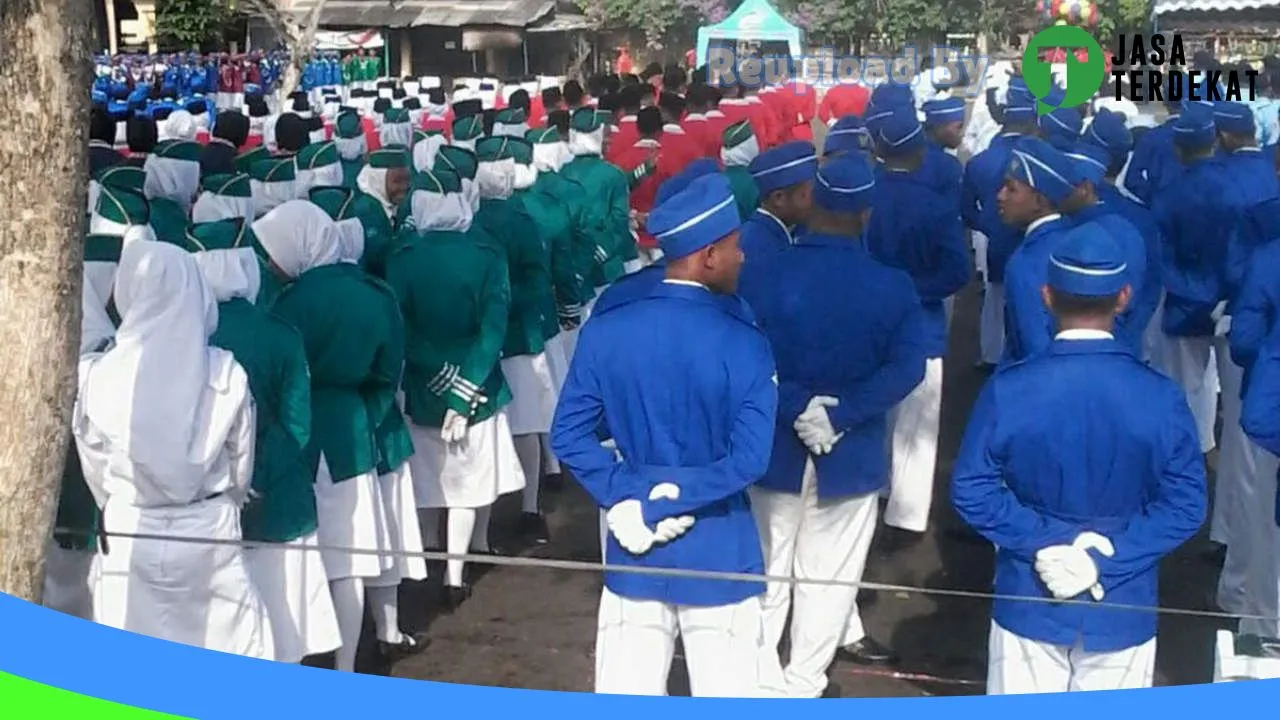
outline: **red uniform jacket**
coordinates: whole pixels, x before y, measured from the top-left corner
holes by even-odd
[[[379,132],[373,119],[368,117],[363,117],[361,120],[362,127],[366,140],[366,152],[372,152],[381,148]]]
[[[870,98],[870,92],[866,87],[856,84],[840,84],[829,88],[826,92],[818,109],[818,118],[825,123],[829,124],[833,121],[848,115],[863,116]]]
[[[713,109],[706,113],[707,130],[713,149],[713,157],[719,160],[720,152],[723,146],[723,133],[729,126],[731,122],[727,116],[721,110]]]
[[[422,129],[428,131],[442,131],[447,140],[451,140],[452,136],[452,125],[454,117],[452,109],[446,109],[443,115],[435,114],[429,111],[423,115],[421,123]]]
[[[817,108],[816,89],[808,86],[800,81],[793,81],[789,86],[790,104],[793,115],[790,136],[791,140],[813,141],[812,122],[816,115]]]
[[[658,163],[656,169],[631,188],[630,206],[633,213],[646,215],[654,207],[657,191],[663,181],[669,176],[668,166],[663,157],[665,150],[663,144],[658,141],[643,138],[619,150],[615,164],[629,175],[656,153]],[[644,224],[642,221],[637,228],[638,243],[642,248],[651,249],[657,247],[656,239],[643,230]]]
[[[608,140],[609,147],[606,152],[606,160],[620,167],[618,160],[619,155],[624,151],[629,150],[640,138],[637,128],[635,115],[626,115],[617,121],[617,129]]]
[[[762,103],[750,103],[744,99],[726,99],[721,101],[719,109],[725,114],[729,125],[744,120],[749,121],[753,132],[762,151],[774,145],[775,134],[767,113]]]
[[[228,62],[224,62],[219,68],[219,91],[226,93],[234,92],[235,78],[239,74],[233,66]]]
[[[720,143],[718,137],[714,134],[712,126],[705,114],[687,114],[681,125],[687,135],[696,146],[699,152],[698,157],[706,157],[718,160]]]
[[[660,156],[660,169],[666,171],[666,177],[671,177],[682,171],[693,161],[704,156],[703,149],[698,138],[687,133],[680,125],[670,124],[664,124],[660,143],[661,147]]]

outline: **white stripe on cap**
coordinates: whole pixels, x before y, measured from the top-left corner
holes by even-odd
[[[1030,170],[1030,165],[1033,164],[1068,186],[1072,186],[1072,183],[1055,171],[1049,166],[1036,158],[1023,152],[1015,150],[1014,153],[1015,157],[1022,161],[1028,178],[1028,182],[1033,188],[1035,187],[1034,178]]]
[[[943,109],[926,110],[925,113],[928,116],[936,116],[954,114],[963,114],[966,109],[962,106],[959,107]]]
[[[1189,128],[1177,126],[1173,127],[1175,132],[1184,133],[1193,133],[1208,130],[1212,130],[1214,126],[1212,122]]]
[[[1067,157],[1077,160],[1087,162],[1096,166],[1106,171],[1107,166],[1101,162],[1089,156],[1082,154],[1067,154]]]
[[[676,226],[659,234],[653,235],[657,239],[662,239],[677,233],[685,231],[710,217],[718,211],[735,202],[735,199],[731,196],[725,200]]]
[[[875,184],[874,178],[870,180],[867,184],[853,188],[841,188],[833,186],[819,173],[817,180],[822,186],[834,192],[851,194],[861,192],[872,188]]]
[[[828,138],[833,136],[842,135],[869,135],[869,131],[864,127],[859,127],[857,128],[845,128],[838,130],[832,130],[827,133]]]
[[[1061,120],[1054,113],[1050,113],[1043,116],[1066,131],[1075,133],[1074,128],[1070,127]]]
[[[755,173],[751,173],[752,177],[757,178],[776,172],[810,162],[816,162],[816,155],[806,155],[778,166],[764,170]]]
[[[1062,262],[1055,257],[1051,255],[1050,260],[1052,264],[1062,269],[1072,272],[1090,276],[1101,277],[1112,276],[1124,272],[1127,267],[1127,263],[1120,264],[1117,268],[1105,269],[1087,268]]]
[[[1228,110],[1226,111],[1219,107],[1215,107],[1213,113],[1216,116],[1234,119],[1244,119],[1247,117],[1252,117],[1252,113],[1246,108],[1242,108],[1242,114],[1234,114]]]
[[[1087,131],[1089,134],[1101,144],[1103,148],[1110,149],[1110,144],[1096,133],[1096,123],[1091,123]]]
[[[907,142],[921,132],[922,132],[922,127],[918,124],[914,130],[902,138],[895,142],[890,140],[885,136],[883,127],[878,133],[882,141],[892,147],[897,147]]]

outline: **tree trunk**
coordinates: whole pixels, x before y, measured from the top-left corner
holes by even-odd
[[[45,558],[69,436],[79,338],[84,219],[87,196],[86,130],[89,100],[92,6],[90,0],[0,0],[0,114],[7,128],[0,136],[0,207],[5,209],[0,225],[0,342],[4,359],[0,366],[0,535],[0,592],[37,602],[41,600]]]

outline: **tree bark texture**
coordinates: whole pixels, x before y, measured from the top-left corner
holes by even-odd
[[[69,436],[80,328],[84,218],[87,195],[87,127],[89,104],[91,35],[93,26],[91,0],[0,0],[0,114],[4,129],[0,134],[0,565],[0,591],[37,603],[41,600],[45,558]]]

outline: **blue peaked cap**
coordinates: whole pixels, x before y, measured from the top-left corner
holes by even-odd
[[[748,168],[762,196],[777,190],[800,184],[813,179],[818,167],[816,151],[812,143],[804,141],[791,141],[765,151],[752,160]]]
[[[649,213],[646,223],[646,230],[657,239],[664,256],[669,260],[678,260],[720,240],[738,230],[742,224],[728,178],[718,172],[696,178],[685,188],[667,198]]]
[[[1104,228],[1095,222],[1087,222],[1067,232],[1050,256],[1048,272],[1048,285],[1055,290],[1072,295],[1088,297],[1103,297],[1117,295],[1128,283],[1127,263],[1121,248]]]

